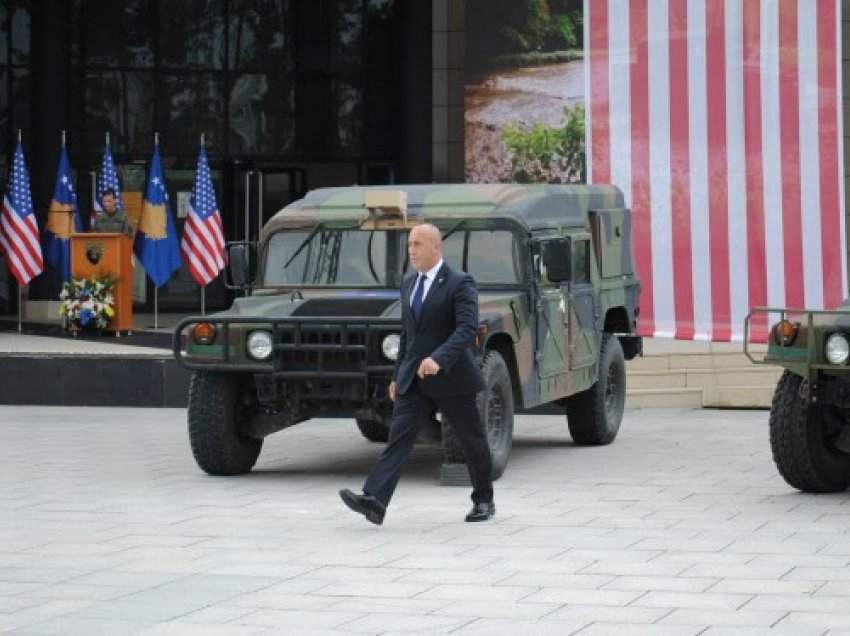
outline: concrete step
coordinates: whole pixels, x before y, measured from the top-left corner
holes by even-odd
[[[627,363],[627,408],[666,407],[769,408],[774,388],[783,369],[770,365],[755,365],[743,352],[741,343],[714,343],[695,341],[678,341],[666,339],[645,339],[644,355]],[[753,345],[751,353],[759,357],[766,351],[765,345]]]
[[[746,386],[760,386],[773,387],[781,374],[781,369],[773,366],[758,366],[752,365],[748,367],[727,367],[714,369],[637,370],[632,367],[627,367],[627,388],[632,389],[669,388],[701,388],[713,386],[725,386],[729,387]]]
[[[751,408],[770,409],[775,386],[722,386],[706,387],[703,392],[703,406],[713,408]]]
[[[703,390],[699,388],[659,388],[655,389],[627,389],[626,401],[625,405],[626,409],[663,408],[701,408],[703,404]]]
[[[692,353],[688,352],[676,353],[662,353],[648,354],[634,359],[628,362],[629,370],[664,371],[683,369],[703,369],[750,368],[755,366],[751,360],[741,352],[726,351],[712,353],[706,352]]]

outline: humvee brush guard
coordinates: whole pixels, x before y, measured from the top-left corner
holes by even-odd
[[[756,308],[745,319],[745,352],[754,363],[779,365],[785,369],[774,391],[769,423],[773,459],[781,475],[789,485],[806,493],[843,492],[850,484],[850,301],[846,300],[841,307],[831,311],[770,308]],[[778,321],[770,328],[766,354],[755,354],[749,344],[749,337],[754,325],[766,326],[771,318]]]
[[[515,409],[554,403],[565,407],[570,434],[579,445],[605,445],[616,439],[623,413],[626,383],[624,361],[641,353],[642,343],[636,332],[640,284],[634,272],[631,239],[631,215],[619,190],[612,186],[420,185],[413,186],[329,188],[315,191],[278,212],[263,229],[258,244],[229,243],[229,285],[252,294],[237,299],[229,311],[183,320],[175,330],[174,352],[178,361],[193,372],[189,396],[188,423],[191,447],[200,469],[218,476],[251,471],[266,436],[325,412],[350,414],[367,440],[386,442],[392,406],[387,394],[400,339],[400,280],[410,269],[406,256],[406,238],[410,227],[427,221],[442,229],[445,261],[472,274],[478,285],[480,326],[474,349],[487,385],[477,398],[492,453],[494,478],[504,472],[512,443]],[[451,481],[465,460],[450,427],[434,416],[434,433],[441,437],[445,458],[443,481]]]

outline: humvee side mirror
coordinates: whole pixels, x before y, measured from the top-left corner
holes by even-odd
[[[254,265],[256,260],[254,246],[246,242],[236,242],[226,244],[227,259],[228,265],[226,271],[225,281],[225,286],[230,289],[236,289],[240,290],[249,288],[253,285]]]
[[[568,281],[571,277],[569,240],[565,239],[555,239],[545,243],[543,247],[543,264],[545,268],[548,279],[553,282],[559,282]]]

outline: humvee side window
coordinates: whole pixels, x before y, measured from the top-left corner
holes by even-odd
[[[590,256],[589,243],[588,239],[573,239],[571,242],[571,261],[572,283],[590,283],[589,254]]]
[[[508,231],[501,230],[483,231],[471,231],[467,234],[469,239],[466,260],[466,270],[478,283],[521,283],[521,272],[518,246],[514,234]]]
[[[287,285],[350,286],[386,286],[386,257],[387,239],[385,231],[336,230],[328,229],[317,232],[296,257],[291,257],[309,235],[309,231],[287,231],[276,233],[269,241],[265,267],[265,284],[269,286]]]

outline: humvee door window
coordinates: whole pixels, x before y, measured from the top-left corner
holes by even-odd
[[[293,257],[298,249],[309,235],[310,231],[289,231],[276,233],[269,241],[265,272],[265,284],[269,286],[289,285],[352,286],[386,286],[386,231],[372,231],[323,229],[315,233],[297,255]]]
[[[589,258],[589,241],[585,239],[571,240],[571,262],[572,282],[577,283],[590,283]]]

